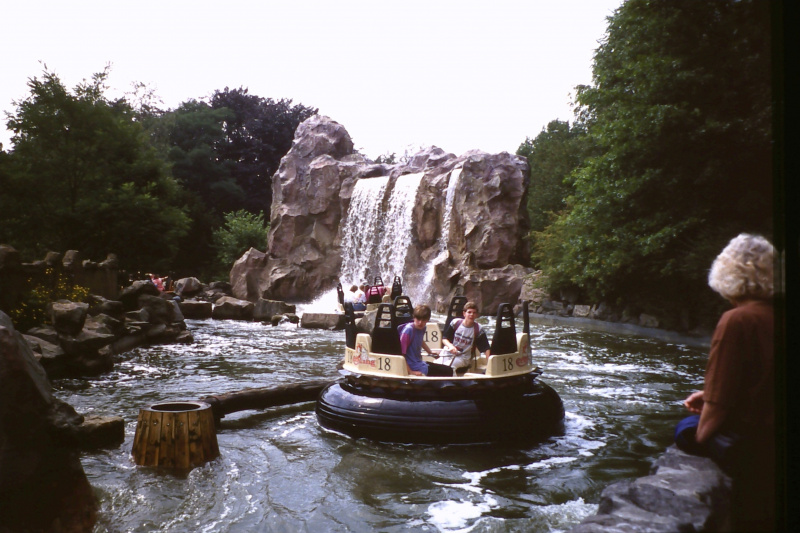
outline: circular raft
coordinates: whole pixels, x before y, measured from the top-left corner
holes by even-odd
[[[537,372],[524,375],[494,379],[468,379],[460,378],[451,380],[395,379],[355,374],[347,375],[344,380],[328,386],[321,393],[316,404],[316,413],[319,423],[324,427],[353,437],[388,442],[430,444],[456,444],[519,441],[533,441],[563,431],[564,408],[560,397],[550,386],[536,379]]]

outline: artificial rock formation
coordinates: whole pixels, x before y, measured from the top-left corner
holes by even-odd
[[[354,152],[352,140],[344,127],[327,117],[315,116],[302,123],[297,129],[292,149],[286,155],[273,179],[273,200],[267,253],[251,249],[233,267],[230,278],[234,297],[254,302],[261,298],[290,301],[308,301],[333,288],[340,280],[344,248],[360,244],[343,243],[343,230],[347,224],[353,191],[360,179],[388,178],[385,196],[377,202],[382,213],[389,213],[389,196],[402,175],[421,174],[411,214],[411,236],[399,244],[405,251],[405,263],[390,275],[401,276],[415,303],[429,303],[441,311],[456,292],[475,299],[485,314],[494,313],[501,302],[516,303],[522,285],[521,278],[533,271],[521,266],[528,258],[523,238],[528,229],[524,200],[529,178],[528,164],[524,158],[507,153],[493,154],[472,150],[459,157],[434,147],[422,151],[401,165],[376,164]],[[388,274],[371,267],[366,277]],[[392,216],[379,216],[377,227]],[[448,204],[448,186],[452,190]]]
[[[92,489],[81,466],[77,449],[79,432],[83,419],[72,407],[54,397],[44,370],[36,360],[26,341],[14,328],[9,317],[0,311],[0,433],[0,531],[56,531],[73,532],[90,531],[96,519],[97,506]]]

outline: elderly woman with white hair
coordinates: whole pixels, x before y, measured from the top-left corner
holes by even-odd
[[[709,286],[735,306],[722,315],[713,334],[703,389],[690,395],[683,404],[696,416],[683,420],[676,431],[676,441],[683,450],[710,456],[721,464],[734,479],[732,528],[738,531],[768,531],[774,529],[775,485],[774,324],[773,301],[774,247],[761,236],[741,234],[730,241],[713,263],[709,276]]]

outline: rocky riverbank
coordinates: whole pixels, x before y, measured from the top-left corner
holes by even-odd
[[[729,530],[731,491],[731,480],[711,459],[689,455],[672,445],[654,462],[649,475],[637,479],[621,481],[610,485],[603,490],[596,515],[586,518],[578,525],[570,529],[567,533],[605,533],[609,531],[622,531],[632,533],[672,533],[682,531],[708,532]]]

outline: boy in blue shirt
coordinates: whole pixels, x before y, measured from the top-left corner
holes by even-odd
[[[414,321],[398,326],[398,332],[400,336],[401,350],[406,360],[409,370],[409,375],[439,377],[449,377],[453,376],[453,370],[448,366],[431,363],[427,363],[422,360],[421,353],[423,347],[430,356],[432,352],[424,341],[427,322],[430,320],[431,310],[427,305],[420,305],[414,308],[412,315]]]

